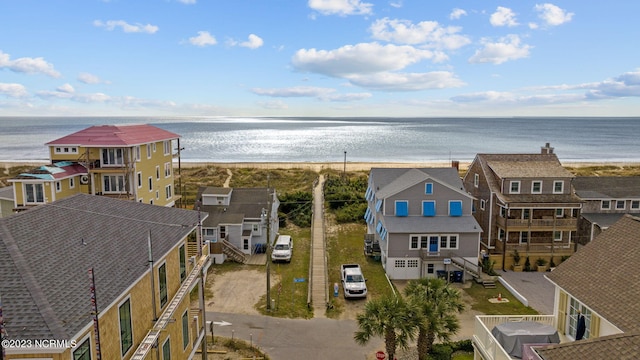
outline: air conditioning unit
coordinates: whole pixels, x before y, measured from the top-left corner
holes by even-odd
[[[87,175],[82,175],[80,178],[80,183],[85,185],[89,183],[89,176]]]

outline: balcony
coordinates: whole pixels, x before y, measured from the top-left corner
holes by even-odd
[[[511,360],[512,358],[492,334],[491,330],[497,325],[508,322],[531,321],[556,327],[554,315],[499,315],[495,316],[485,315],[476,316],[474,334],[472,340],[476,355],[475,359],[494,360]],[[561,343],[565,342],[568,340],[561,334],[560,339]]]
[[[554,217],[535,219],[506,219],[502,217],[497,217],[497,225],[504,229],[505,228],[510,231],[527,230],[549,230],[554,229],[559,231],[566,230],[577,230],[577,218],[554,218]]]

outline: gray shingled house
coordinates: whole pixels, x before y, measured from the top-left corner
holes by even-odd
[[[189,294],[201,291],[201,270],[208,260],[206,252],[192,262],[187,260],[186,239],[197,230],[199,217],[196,211],[152,205],[85,194],[77,194],[54,202],[38,206],[0,220],[0,294],[2,301],[3,321],[2,326],[9,340],[58,340],[57,346],[38,347],[5,349],[7,360],[19,357],[58,359],[97,359],[98,338],[103,359],[131,358],[135,354],[145,354],[150,349],[140,345],[146,341],[156,340],[165,358],[187,359],[192,357],[203,334],[203,302],[196,302],[193,309]],[[95,280],[92,286],[90,268]]]
[[[577,242],[582,245],[586,244],[607,228],[616,222],[625,214],[640,214],[640,176],[579,176],[574,179],[573,183],[576,195],[581,198],[584,202],[578,223],[578,231]]]
[[[368,237],[373,237],[380,245],[382,266],[391,279],[414,279],[422,277],[436,277],[446,271],[465,271],[464,275],[468,278],[478,271],[479,240],[482,229],[472,215],[472,206],[473,198],[465,191],[456,168],[372,168],[370,172],[367,191],[365,195],[368,205],[365,215]]]
[[[229,256],[233,261],[244,262],[245,256],[261,251],[262,246],[267,243],[268,231],[272,244],[279,230],[278,212],[279,202],[274,189],[266,188],[238,188],[216,187],[200,187],[197,195],[198,203],[194,206],[209,215],[207,219],[203,221],[203,239],[211,245],[211,255],[216,263],[223,263]]]
[[[512,254],[516,249],[522,257],[521,266],[528,256],[534,268],[537,258],[543,259],[548,266],[553,258],[557,265],[562,257],[574,253],[578,219],[582,202],[573,192],[572,187],[573,174],[564,169],[550,145],[546,144],[539,154],[477,154],[463,178],[464,187],[476,199],[474,205],[474,216],[483,228],[481,248],[503,270],[509,269],[513,262]]]

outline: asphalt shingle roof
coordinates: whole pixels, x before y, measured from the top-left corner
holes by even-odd
[[[88,270],[94,268],[98,309],[102,311],[148,271],[148,233],[151,235],[154,259],[160,259],[197,227],[198,215],[196,211],[165,207],[83,194],[77,194],[70,197],[31,209],[0,220],[0,289],[4,310],[5,327],[11,339],[70,339],[91,322]]]
[[[178,139],[179,135],[151,125],[145,124],[134,124],[132,125],[98,125],[87,128],[47,143],[48,146],[55,145],[81,146],[88,147],[123,146],[131,146],[167,140]]]
[[[544,348],[537,349],[536,352],[541,356],[543,360],[574,360],[579,359],[602,360],[637,360],[640,355],[640,333],[632,333],[628,334],[619,334],[555,345]]]
[[[584,177],[576,177],[573,181],[574,188],[577,195],[584,199],[640,199],[640,176],[620,176],[616,177],[610,176],[590,176]]]
[[[466,194],[460,177],[457,170],[452,167],[446,167],[444,168],[371,168],[370,175],[374,184],[379,189],[376,189],[376,196],[383,198],[394,194],[427,179],[431,178],[458,191],[462,192]]]
[[[242,224],[245,218],[260,219],[263,209],[269,208],[269,203],[273,189],[263,188],[232,188],[210,187],[199,187],[197,198],[201,199],[203,194],[209,194],[213,195],[217,194],[224,195],[231,193],[231,196],[229,205],[209,205],[200,207],[202,211],[207,213],[211,216],[203,222],[203,226],[208,227],[214,227],[220,224]]]
[[[640,332],[640,271],[640,218],[629,215],[625,215],[618,221],[547,275],[549,279],[624,332]]]

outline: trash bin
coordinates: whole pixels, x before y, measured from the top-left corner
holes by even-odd
[[[447,280],[448,275],[447,273],[449,272],[442,270],[436,270],[437,278]]]
[[[450,274],[450,282],[455,282],[462,283],[463,281],[463,272],[461,271],[451,271]]]

